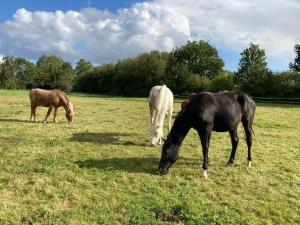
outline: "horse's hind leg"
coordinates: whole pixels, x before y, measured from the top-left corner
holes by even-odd
[[[47,118],[48,118],[53,108],[53,106],[50,106],[48,109],[48,111],[44,120],[43,121],[45,124],[47,122]]]
[[[55,107],[54,112],[53,122],[56,123],[56,118],[58,109],[59,108]]]
[[[231,139],[232,147],[231,155],[230,156],[229,160],[225,166],[227,167],[232,166],[235,157],[236,151],[238,144],[239,141],[237,133],[237,129],[236,129],[229,131]]]
[[[171,128],[172,113],[172,109],[171,108],[167,114],[167,119],[168,125],[167,123],[168,127],[168,134],[170,132]]]
[[[31,112],[30,121],[36,121],[36,110],[37,106],[33,104],[31,104]]]
[[[252,125],[252,121],[247,120],[249,119],[243,118],[242,117],[242,121],[246,136],[246,139],[248,151],[248,156],[247,158],[248,162],[248,166],[251,167],[252,158],[251,155],[251,151],[253,135]]]

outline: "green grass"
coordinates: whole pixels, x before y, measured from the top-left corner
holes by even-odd
[[[75,110],[75,119],[71,125],[67,124],[63,109],[59,109],[58,123],[34,123],[28,122],[30,111],[28,93],[24,91],[12,91],[0,90],[0,224],[159,224],[292,224],[300,224],[300,106],[258,104],[254,125],[255,136],[253,146],[253,168],[246,168],[247,153],[243,129],[239,127],[240,142],[238,148],[235,163],[232,168],[225,168],[231,149],[229,133],[213,133],[210,148],[209,178],[206,182],[202,176],[202,153],[196,132],[191,130],[182,146],[179,160],[173,165],[168,175],[163,177],[156,175],[157,168],[161,153],[161,147],[149,147],[148,118],[149,114],[147,100],[143,98],[124,98],[77,94],[70,94]],[[46,112],[47,108],[38,108],[38,119],[42,120]],[[180,103],[175,102],[175,114],[179,111]]]

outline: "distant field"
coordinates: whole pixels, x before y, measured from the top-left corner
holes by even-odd
[[[235,163],[232,168],[225,168],[231,149],[229,133],[213,133],[210,148],[209,178],[206,182],[202,176],[202,154],[197,134],[194,130],[190,131],[182,146],[179,160],[173,165],[168,175],[163,177],[156,175],[157,168],[161,153],[161,147],[149,147],[148,104],[146,98],[124,98],[77,94],[70,94],[76,114],[72,124],[68,126],[62,107],[59,111],[57,124],[53,124],[51,115],[48,124],[28,122],[30,111],[28,93],[24,91],[12,91],[0,90],[0,224],[148,224],[248,224],[300,224],[300,107],[289,105],[258,104],[254,123],[253,166],[250,170],[246,165],[247,153],[243,129],[239,127],[240,143],[238,147]],[[38,108],[38,119],[42,120],[46,112],[47,108]],[[175,102],[175,115],[179,111],[180,103]]]

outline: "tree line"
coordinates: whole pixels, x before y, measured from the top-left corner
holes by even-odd
[[[165,84],[170,87],[174,94],[185,95],[192,92],[209,91],[217,92],[223,90],[242,90],[254,96],[267,97],[300,97],[300,44],[295,45],[294,50],[296,57],[289,65],[289,71],[273,72],[267,67],[265,51],[258,46],[252,43],[242,51],[237,71],[233,72],[224,70],[224,62],[218,53],[216,48],[207,42],[200,40],[187,43],[179,47],[174,48],[170,53],[155,51],[141,54],[136,57],[124,59],[112,64],[104,64],[96,67],[89,61],[81,59],[77,62],[75,68],[61,57],[54,55],[40,57],[35,64],[21,57],[5,56],[0,64],[0,88],[13,89],[28,89],[37,87],[47,89],[60,89],[68,92],[71,91],[91,93],[111,94],[127,96],[147,96],[151,87],[158,84]]]

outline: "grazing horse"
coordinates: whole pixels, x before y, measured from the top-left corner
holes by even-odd
[[[254,118],[255,108],[256,108],[255,103],[249,95],[239,91],[227,91],[225,92],[215,93],[203,92],[194,97],[186,107],[178,115],[175,120],[172,128],[163,146],[161,158],[159,164],[159,171],[161,175],[167,174],[169,169],[178,158],[180,147],[185,137],[191,128],[196,129],[200,138],[203,154],[203,160],[204,178],[207,179],[208,159],[208,150],[212,131],[221,132],[229,131],[232,144],[232,149],[231,154],[226,166],[230,166],[233,164],[238,143],[237,127],[241,120],[245,131],[248,150],[248,166],[251,167],[251,155],[252,137],[253,133],[252,126]]]
[[[151,144],[154,145],[161,144],[161,139],[163,136],[163,124],[165,116],[167,117],[168,123],[168,132],[170,132],[172,115],[173,107],[173,94],[170,90],[166,85],[161,85],[163,86],[155,86],[151,88],[149,96],[150,119],[151,131],[151,137],[152,135]]]
[[[62,106],[65,109],[66,113],[66,117],[69,123],[72,122],[74,115],[73,105],[64,92],[59,90],[46,90],[40,89],[36,88],[38,89],[31,89],[29,93],[29,95],[31,103],[31,115],[30,120],[32,121],[36,121],[36,109],[38,106],[49,107],[48,111],[44,120],[43,121],[45,124],[47,121],[47,119],[54,107],[54,114],[53,121],[56,122],[56,117],[58,108]]]

